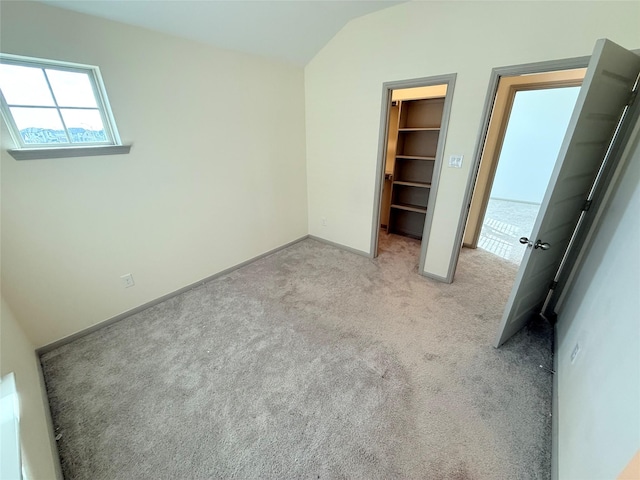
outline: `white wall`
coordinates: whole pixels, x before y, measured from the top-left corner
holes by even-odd
[[[17,322],[13,314],[2,297],[0,316],[0,377],[14,371],[20,406],[20,431],[22,450],[22,460],[28,479],[55,479],[59,469],[57,462],[57,454],[50,435],[45,410],[48,406],[44,402],[34,345],[27,338]]]
[[[620,177],[616,190],[597,230],[580,271],[558,314],[557,337],[558,400],[558,478],[567,480],[590,478],[617,478],[640,447],[640,248],[638,242],[640,235],[640,135],[632,149],[631,159]],[[580,349],[572,364],[571,357],[577,343]]]
[[[130,155],[17,162],[4,151],[12,146],[6,131],[2,141],[2,263],[3,294],[35,346],[40,347],[308,234],[307,219],[303,69],[221,49],[32,2],[2,2],[0,36],[2,52],[89,64],[100,67],[122,140],[134,143]],[[125,290],[118,277],[131,272],[137,285]]]
[[[363,251],[369,252],[374,198],[375,176],[383,82],[457,73],[450,123],[444,155],[465,154],[463,169],[443,168],[425,265],[427,273],[445,277],[455,248],[455,236],[462,207],[491,70],[496,67],[589,55],[597,39],[605,36],[628,48],[640,48],[640,31],[637,27],[640,10],[639,2],[409,2],[351,21],[305,68],[307,136],[307,167],[309,210],[309,233]],[[321,217],[326,217],[328,226],[322,226]]]
[[[554,168],[575,104],[580,88],[575,87],[522,91],[516,93],[491,190],[491,198],[495,198],[541,204]]]

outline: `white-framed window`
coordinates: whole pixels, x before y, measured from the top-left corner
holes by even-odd
[[[98,67],[4,54],[0,54],[0,108],[16,147],[12,152],[22,150],[120,146],[121,142]]]

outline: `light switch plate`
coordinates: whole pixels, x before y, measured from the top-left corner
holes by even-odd
[[[451,168],[462,168],[463,156],[464,155],[451,155],[449,158],[449,162],[448,166]]]

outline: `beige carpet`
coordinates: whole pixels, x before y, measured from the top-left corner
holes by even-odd
[[[551,366],[551,339],[548,327],[528,328],[497,351],[491,345],[515,272],[515,266],[486,252],[463,250],[454,285],[444,285],[417,275],[418,241],[383,234],[380,257],[374,261],[309,239],[42,356],[42,361],[66,479],[340,478],[367,479],[546,479],[550,477],[551,376],[538,365]]]

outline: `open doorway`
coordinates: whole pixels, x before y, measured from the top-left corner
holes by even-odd
[[[477,244],[481,248],[517,264],[521,262],[526,246],[520,243],[519,239],[530,235],[554,167],[557,156],[579,92],[579,86],[518,91],[515,97],[499,158]]]
[[[454,75],[407,82],[396,82],[385,85],[382,117],[381,146],[378,164],[378,177],[372,234],[372,251],[376,257],[381,250],[390,253],[394,251],[393,244],[410,243],[415,247],[419,245],[420,256],[416,255],[415,264],[420,266],[417,271],[422,271],[432,216],[433,205],[442,163],[442,154],[450,106]]]
[[[565,71],[500,78],[485,146],[483,152],[464,237],[464,247],[482,249],[516,264],[520,264],[527,245],[519,242],[520,238],[529,236],[532,230],[559,152],[585,73],[585,68]]]

